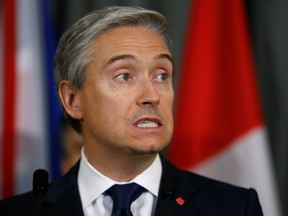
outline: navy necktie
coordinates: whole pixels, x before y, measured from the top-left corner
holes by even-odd
[[[132,216],[132,213],[130,209],[131,203],[139,197],[146,189],[135,183],[128,183],[130,184],[126,184],[120,185],[116,184],[109,188],[105,193],[112,197],[113,202],[113,206],[112,215],[110,216]]]

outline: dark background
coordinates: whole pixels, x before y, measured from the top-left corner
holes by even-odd
[[[259,84],[263,110],[269,138],[274,167],[284,214],[288,216],[288,171],[287,167],[288,161],[288,93],[287,89],[288,83],[288,0],[246,0],[245,3],[247,11],[248,24],[250,29],[256,67],[257,77]],[[67,0],[50,0],[51,8],[58,39],[65,29],[66,29],[86,13],[92,10],[111,5],[135,5],[156,10],[164,14],[171,21],[170,38],[172,39],[174,46],[176,66],[176,71],[181,62],[181,52],[184,44],[184,40],[187,22],[187,17],[190,12],[193,5],[193,1],[185,0],[174,1],[162,0]],[[175,81],[177,92],[177,75]]]

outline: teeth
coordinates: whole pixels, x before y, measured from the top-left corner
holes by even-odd
[[[150,127],[150,128],[154,127],[158,127],[158,124],[154,122],[150,121],[142,121],[138,123],[137,126],[139,127],[146,128]]]

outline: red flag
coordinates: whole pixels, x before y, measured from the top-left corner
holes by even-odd
[[[278,215],[278,211],[269,156],[267,150],[265,132],[263,128],[263,123],[253,61],[253,57],[250,44],[244,6],[242,0],[194,0],[192,15],[190,18],[188,27],[187,38],[184,51],[182,68],[178,92],[176,100],[175,130],[169,154],[170,159],[179,167],[190,170],[198,171],[202,174],[247,187],[255,187],[258,191],[265,215]],[[257,180],[267,178],[261,182]],[[254,175],[259,175],[254,180]],[[262,192],[265,187],[266,193]]]
[[[15,12],[16,8],[14,0],[10,0],[8,1],[3,1],[3,28],[4,32],[3,37],[3,54],[4,58],[3,67],[5,73],[3,73],[3,113],[6,113],[3,116],[3,135],[0,143],[8,143],[5,145],[3,145],[1,159],[2,183],[6,187],[1,187],[0,194],[2,189],[3,197],[7,197],[13,195],[14,191],[13,185],[14,177],[14,163],[15,133],[14,135],[15,127],[15,114],[15,91],[16,85],[15,80],[15,62],[16,42],[15,38],[16,34]]]

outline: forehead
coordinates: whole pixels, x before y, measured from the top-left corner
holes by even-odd
[[[94,52],[98,55],[106,55],[113,54],[117,53],[122,54],[128,51],[131,52],[135,51],[142,52],[149,51],[153,50],[154,51],[166,53],[171,55],[167,45],[164,38],[154,31],[145,27],[118,27],[101,34],[94,40],[93,46]]]

